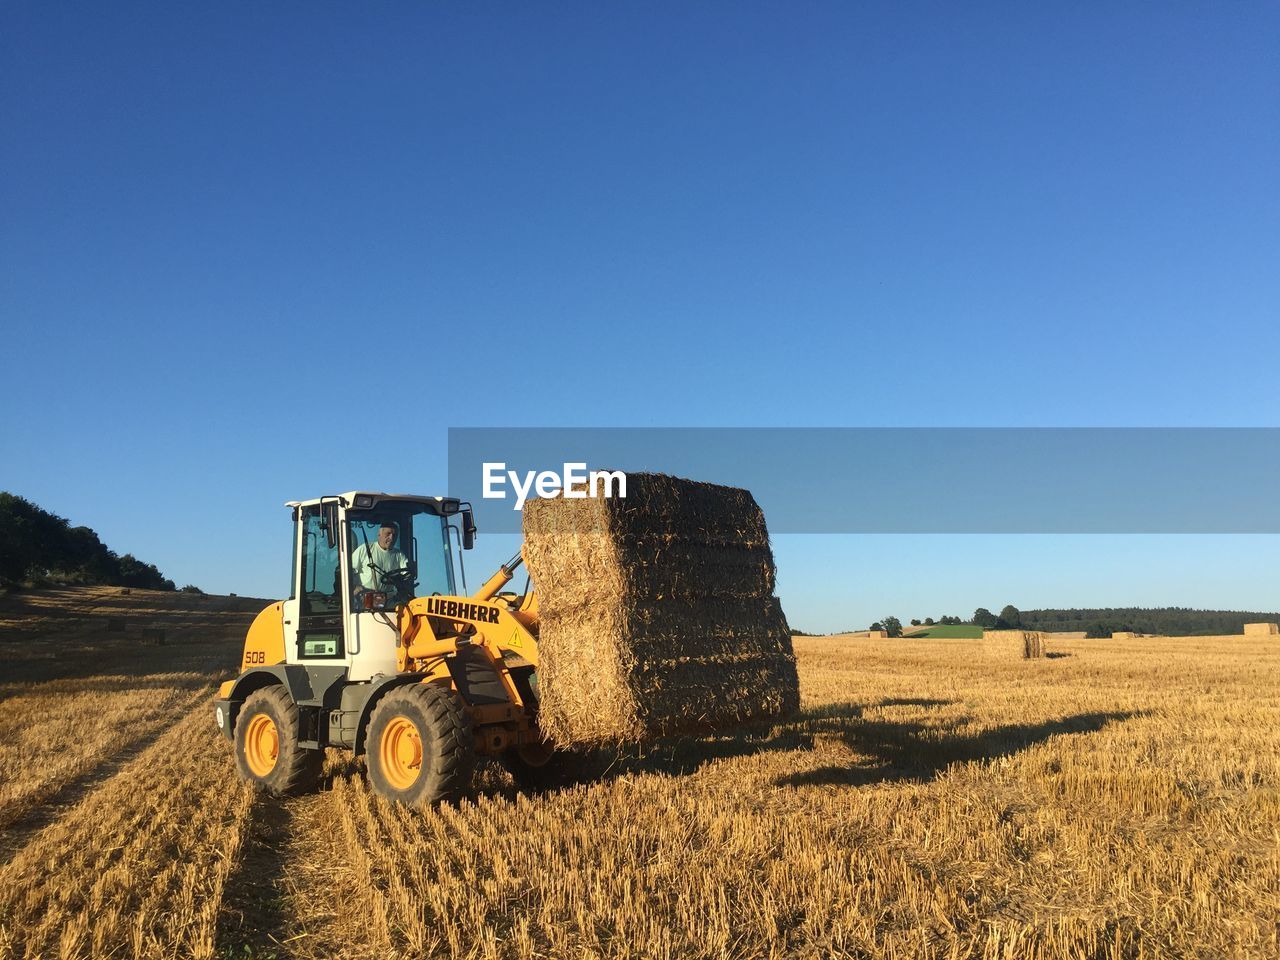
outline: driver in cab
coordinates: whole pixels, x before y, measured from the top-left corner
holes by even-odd
[[[389,520],[381,524],[376,542],[367,542],[357,545],[352,560],[352,568],[360,590],[393,592],[396,584],[385,582],[388,575],[408,570],[409,564],[403,553],[395,546],[398,534],[397,526]]]

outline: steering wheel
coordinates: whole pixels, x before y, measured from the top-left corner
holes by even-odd
[[[406,569],[398,569],[389,571],[379,571],[381,587],[389,593],[393,592],[402,593],[407,596],[411,596],[416,582],[410,570]]]

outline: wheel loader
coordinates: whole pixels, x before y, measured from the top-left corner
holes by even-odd
[[[548,743],[538,727],[538,613],[535,592],[503,592],[523,560],[518,553],[468,597],[462,553],[473,546],[476,530],[471,504],[449,498],[352,492],[286,504],[294,516],[292,596],[263,609],[248,629],[239,676],[220,685],[214,714],[221,733],[233,743],[238,774],[276,795],[304,793],[318,781],[326,748],[342,748],[364,756],[372,789],[391,800],[414,808],[459,798],[469,789],[477,756],[498,758],[524,787],[544,788],[572,774],[577,757]]]

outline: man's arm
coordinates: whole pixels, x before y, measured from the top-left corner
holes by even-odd
[[[355,589],[367,589],[366,574],[366,566],[368,559],[366,552],[362,547],[357,547],[353,553],[351,559],[351,566],[355,585]]]

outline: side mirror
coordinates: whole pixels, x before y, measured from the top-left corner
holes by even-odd
[[[462,511],[462,545],[463,549],[468,550],[473,549],[477,530],[474,519],[473,511],[468,507]]]

